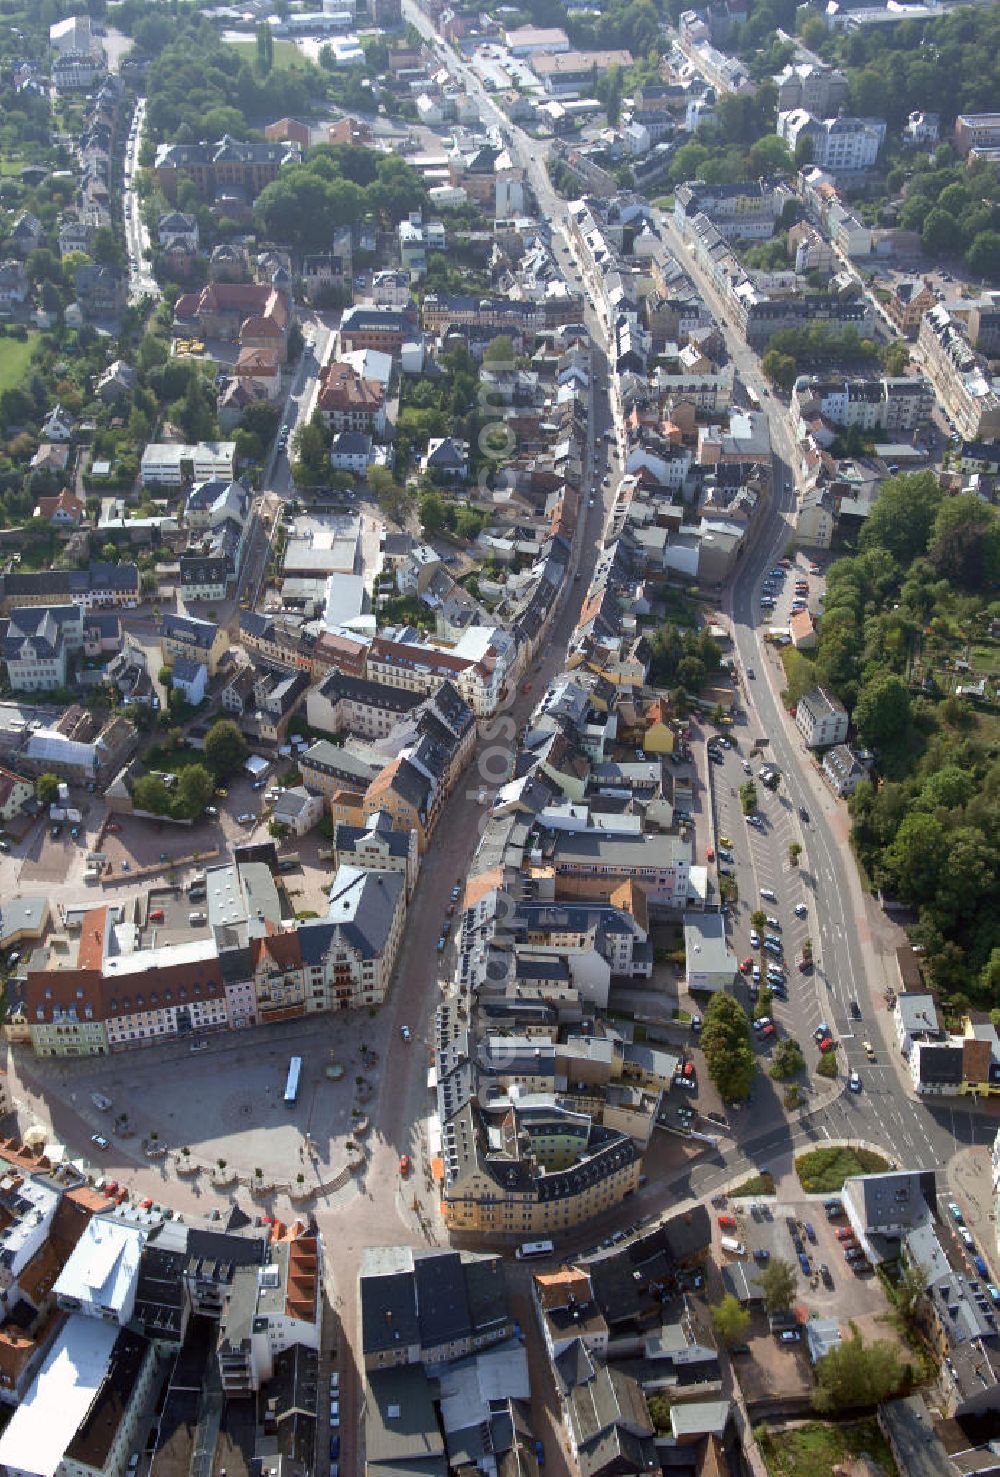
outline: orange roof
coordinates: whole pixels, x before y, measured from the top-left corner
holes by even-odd
[[[592,1296],[591,1284],[588,1275],[577,1268],[569,1267],[550,1274],[535,1274],[535,1282],[541,1304],[544,1309],[564,1307],[569,1297],[573,1297],[579,1302],[588,1302]]]
[[[84,916],[78,953],[77,968],[100,971],[103,967],[106,931],[108,924],[108,907],[104,905],[88,911]]]

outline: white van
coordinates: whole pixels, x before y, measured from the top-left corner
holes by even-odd
[[[189,915],[189,924],[195,926],[204,925],[207,920],[207,914],[203,911],[192,911]]]
[[[735,1257],[745,1257],[747,1253],[746,1246],[736,1238],[724,1235],[721,1239],[720,1244],[723,1251]]]
[[[777,902],[776,894],[774,890],[770,888],[760,888],[760,894],[761,898],[770,902]]]

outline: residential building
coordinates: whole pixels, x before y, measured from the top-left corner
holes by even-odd
[[[364,1369],[369,1372],[425,1363],[437,1365],[461,1359],[511,1338],[514,1327],[508,1307],[504,1263],[501,1256],[442,1248],[378,1247],[363,1250],[358,1283],[358,1320]]]
[[[915,1091],[922,1096],[939,1095],[985,1097],[1000,1095],[1000,1037],[990,1021],[975,1022],[966,1016],[961,1032],[937,1039],[915,1040],[912,1045],[909,1059],[911,1076]]]
[[[169,664],[178,659],[184,658],[204,663],[211,678],[215,676],[223,653],[228,649],[229,639],[225,630],[216,623],[188,616],[169,613],[162,618],[160,631],[161,647],[164,662]]]
[[[824,748],[845,743],[849,723],[847,710],[837,697],[826,689],[814,688],[801,697],[795,711],[796,724],[808,748]]]
[[[39,691],[65,687],[67,683],[67,658],[84,647],[84,614],[81,605],[63,606],[34,606],[15,609],[7,620],[0,621],[0,654],[6,666],[10,685],[16,691]]]
[[[27,779],[5,768],[0,767],[0,819],[6,822],[13,820],[22,812],[26,803],[34,798],[34,785]],[[8,925],[7,932],[9,932],[9,920],[5,920]]]
[[[777,89],[777,108],[779,113],[803,108],[817,117],[834,118],[848,99],[848,85],[846,76],[837,69],[807,62],[787,65],[774,79]]]
[[[222,1390],[229,1399],[245,1399],[261,1389],[274,1373],[276,1360],[291,1347],[319,1350],[322,1313],[322,1261],[319,1240],[297,1222],[285,1235],[272,1237],[264,1266],[237,1267],[220,1315],[217,1357]]]
[[[242,349],[265,349],[275,352],[281,364],[286,361],[288,332],[294,319],[290,292],[270,282],[263,284],[211,281],[198,293],[188,294],[178,298],[174,308],[175,329],[185,329],[198,335],[240,343]]]
[[[766,240],[772,237],[785,204],[792,196],[788,186],[779,180],[762,179],[738,184],[709,184],[701,180],[687,181],[677,187],[674,198],[674,219],[682,234],[687,235],[690,221],[703,213],[725,239]]]
[[[916,339],[923,315],[937,305],[937,298],[930,284],[925,280],[895,279],[891,285],[883,306],[893,325],[902,336],[909,340]]]
[[[86,610],[135,606],[138,602],[140,590],[138,567],[132,563],[111,564],[93,560],[85,570],[60,570],[52,569],[29,573],[12,573],[0,576],[0,607],[7,615],[15,608],[27,606],[79,605]]]
[[[202,661],[183,656],[179,656],[174,659],[171,669],[171,687],[179,693],[187,704],[193,707],[199,706],[206,694],[208,671],[206,664]]]
[[[333,864],[336,869],[345,864],[377,871],[399,871],[405,876],[407,900],[411,896],[416,883],[419,867],[419,855],[416,832],[395,830],[387,813],[379,811],[372,814],[364,825],[356,826],[341,822],[334,826],[333,852]]]
[[[271,823],[285,826],[296,838],[305,835],[321,820],[324,809],[324,797],[302,785],[285,788],[276,799],[271,815]]]
[[[858,172],[870,168],[875,164],[885,136],[886,125],[883,120],[851,117],[840,114],[834,117],[818,118],[802,107],[779,113],[776,131],[794,153],[801,140],[809,139],[813,147],[813,164],[833,175]]]
[[[357,431],[342,431],[334,434],[329,455],[330,465],[337,470],[347,472],[358,478],[366,476],[369,468],[377,459],[370,435]]]
[[[823,756],[822,768],[824,776],[836,795],[842,799],[849,798],[861,783],[868,778],[869,770],[847,743],[838,743]]]
[[[317,406],[327,427],[335,433],[347,431],[365,433],[370,437],[382,437],[386,432],[385,391],[383,385],[376,380],[362,378],[349,363],[330,363],[320,371],[320,387],[317,399]]]
[[[107,1477],[124,1472],[131,1451],[141,1441],[141,1428],[160,1368],[152,1342],[112,1322],[77,1314],[67,1319],[57,1334],[40,1369],[0,1438],[0,1461],[7,1472],[39,1477],[58,1472],[86,1477]]]
[[[904,990],[897,995],[893,1011],[893,1021],[900,1051],[903,1056],[909,1058],[914,1044],[921,1041],[940,1041],[944,1034],[940,1025],[933,996]]]
[[[877,1263],[898,1256],[901,1241],[908,1232],[925,1222],[936,1203],[936,1176],[934,1170],[906,1170],[849,1177],[844,1182],[841,1198],[852,1230],[871,1259]]]
[[[960,435],[972,441],[987,441],[1000,438],[1000,396],[994,388],[988,362],[970,344],[965,325],[941,303],[923,315],[917,342],[924,356],[925,369],[942,403]]]

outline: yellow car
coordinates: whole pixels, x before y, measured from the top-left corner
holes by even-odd
[[[864,1039],[862,1043],[863,1048],[868,1058],[871,1059],[875,1057],[875,1050],[870,1040]]]
[[[724,835],[719,835],[719,844],[726,847],[731,847],[732,843],[729,837]]]

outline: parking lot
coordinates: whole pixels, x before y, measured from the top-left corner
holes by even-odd
[[[821,613],[825,582],[822,560],[826,557],[817,550],[817,558],[799,553],[786,571],[779,573],[781,567],[777,565],[765,575],[761,597],[761,624],[776,630],[787,630],[794,606],[807,609],[814,618]]]

